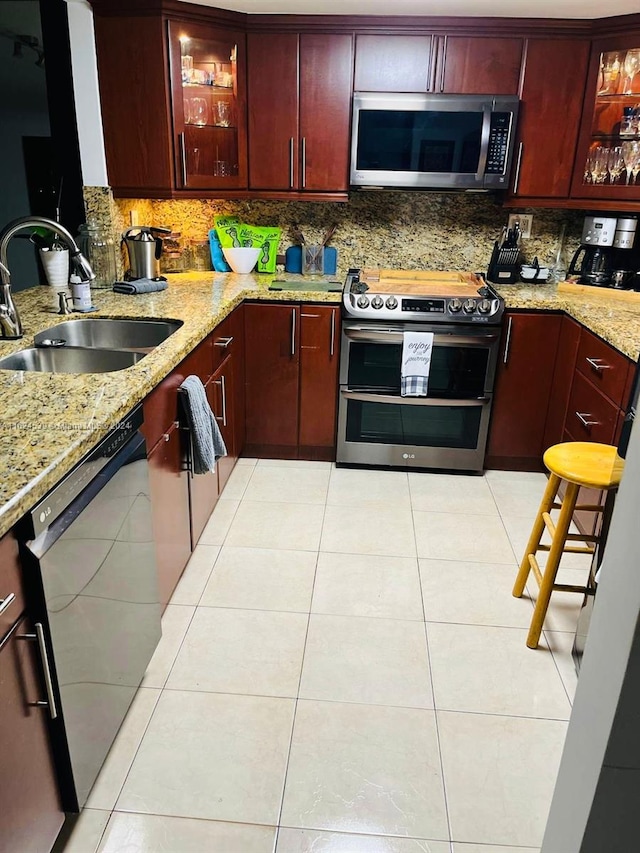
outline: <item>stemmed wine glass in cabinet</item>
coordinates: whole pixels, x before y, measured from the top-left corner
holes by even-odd
[[[626,183],[629,184],[633,175],[635,183],[640,169],[640,143],[636,141],[626,141],[622,143],[621,149],[627,175]]]
[[[624,94],[634,94],[635,77],[640,70],[640,49],[632,49],[627,51],[623,66],[624,72]]]

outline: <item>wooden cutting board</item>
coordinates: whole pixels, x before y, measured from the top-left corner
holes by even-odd
[[[578,284],[574,282],[565,281],[557,283],[558,292],[582,296],[590,298],[601,298],[607,301],[615,301],[630,304],[640,305],[640,293],[632,291]]]
[[[423,294],[431,296],[448,296],[455,295],[463,298],[476,296],[481,283],[473,273],[454,271],[393,270],[391,269],[363,269],[359,279],[367,284],[373,291],[383,293],[397,293],[400,289],[403,293],[412,294]]]

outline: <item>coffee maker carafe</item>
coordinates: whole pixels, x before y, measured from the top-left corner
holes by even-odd
[[[122,235],[122,239],[126,246],[129,260],[129,269],[125,276],[128,280],[134,280],[142,278],[155,279],[160,277],[159,262],[162,252],[163,244],[162,235],[169,235],[172,229],[159,227],[141,226],[136,226],[126,230]]]
[[[621,256],[626,255],[634,246],[637,221],[634,217],[617,217],[587,216],[584,221],[581,244],[573,257],[567,275],[579,275],[579,283],[598,286],[607,286],[611,284],[613,271],[619,267]]]

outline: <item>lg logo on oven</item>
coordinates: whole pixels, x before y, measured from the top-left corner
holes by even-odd
[[[411,454],[403,453],[403,459],[416,459],[415,454]]]

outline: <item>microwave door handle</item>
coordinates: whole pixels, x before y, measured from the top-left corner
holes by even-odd
[[[481,142],[478,169],[475,176],[478,183],[483,183],[486,169],[490,139],[491,121],[492,107],[490,103],[483,105],[483,118],[481,136]]]

